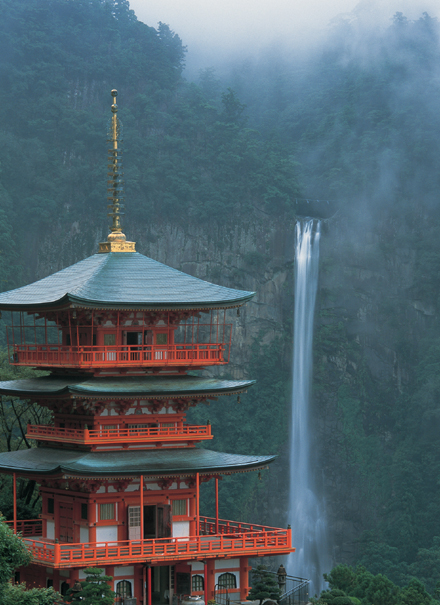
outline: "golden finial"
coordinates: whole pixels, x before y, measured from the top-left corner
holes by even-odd
[[[126,236],[122,232],[121,218],[124,198],[123,185],[122,156],[122,152],[118,144],[122,142],[121,137],[122,125],[117,116],[118,107],[116,103],[117,91],[113,89],[111,92],[113,99],[113,103],[111,107],[112,115],[108,141],[112,147],[108,151],[108,174],[109,178],[107,191],[108,195],[107,199],[109,203],[108,207],[110,211],[108,214],[112,219],[111,233],[108,235],[107,242],[99,243],[99,252],[135,252],[135,242],[126,242]]]

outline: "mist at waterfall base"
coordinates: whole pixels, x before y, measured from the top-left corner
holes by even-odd
[[[313,331],[314,313],[318,281],[320,226],[320,220],[308,219],[297,222],[295,244],[295,284],[292,403],[291,437],[290,448],[290,480],[288,521],[292,528],[292,543],[297,550],[288,557],[287,568],[289,574],[311,580],[309,595],[319,594],[326,586],[322,574],[331,570],[331,565],[326,534],[326,522],[323,499],[317,496],[315,484],[315,472],[311,465],[311,453],[313,429],[310,425],[309,409],[313,364]]]

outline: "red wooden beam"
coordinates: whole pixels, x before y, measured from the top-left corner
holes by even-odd
[[[144,486],[143,475],[141,475],[140,478],[140,540],[144,540],[144,507],[143,490]]]

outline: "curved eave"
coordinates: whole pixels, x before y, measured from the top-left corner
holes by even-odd
[[[71,395],[78,395],[90,397],[109,398],[133,398],[153,399],[171,397],[187,398],[231,395],[244,392],[256,382],[252,380],[234,381],[229,380],[207,379],[196,377],[177,377],[172,379],[160,378],[122,378],[118,380],[110,378],[101,379],[91,378],[49,377],[43,377],[0,382],[0,395],[9,395],[33,399]]]
[[[199,448],[189,448],[141,451],[85,452],[47,448],[35,448],[0,454],[0,471],[4,473],[17,473],[28,476],[58,476],[92,478],[133,477],[141,475],[154,477],[159,476],[192,476],[196,473],[209,474],[225,474],[258,470],[273,462],[276,456],[249,456],[230,454]]]
[[[207,311],[225,309],[231,309],[243,306],[255,296],[255,292],[251,292],[245,297],[239,298],[235,300],[206,302],[201,301],[184,304],[165,302],[160,303],[128,302],[120,302],[116,303],[103,301],[89,300],[67,294],[61,298],[52,302],[35,304],[36,303],[14,304],[0,303],[0,310],[7,311],[14,311],[31,312],[49,310],[65,310],[71,308],[82,309],[132,311],[173,311],[180,310]]]

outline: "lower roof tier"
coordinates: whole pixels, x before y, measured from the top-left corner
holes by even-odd
[[[199,377],[184,375],[186,376],[138,377],[115,377],[59,376],[48,376],[0,382],[0,395],[12,395],[32,398],[68,395],[85,397],[128,398],[136,398],[153,399],[174,397],[185,398],[217,396],[241,393],[254,384],[255,380],[244,380],[238,381]]]
[[[184,448],[176,448],[160,450],[104,452],[85,452],[51,448],[34,448],[10,452],[0,453],[0,472],[11,473],[15,472],[26,475],[56,476],[88,478],[119,477],[123,478],[142,475],[156,477],[160,476],[193,475],[198,472],[202,474],[226,474],[260,469],[274,460],[277,456],[249,456],[223,453],[199,448],[190,449]]]

